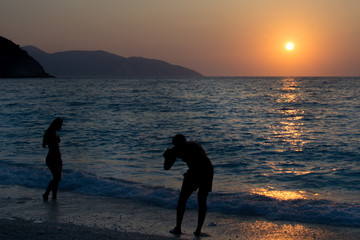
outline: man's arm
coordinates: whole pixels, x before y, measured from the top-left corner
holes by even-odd
[[[164,153],[163,155],[165,159],[164,164],[164,169],[167,170],[168,170],[172,167],[176,160],[176,153],[174,149],[167,149]]]

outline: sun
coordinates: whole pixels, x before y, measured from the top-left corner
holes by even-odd
[[[288,42],[286,45],[286,49],[290,51],[291,50],[293,50],[294,46],[295,45],[291,42]]]

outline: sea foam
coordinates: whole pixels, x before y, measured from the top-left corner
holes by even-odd
[[[208,205],[208,210],[216,212],[240,215],[260,216],[272,220],[291,220],[309,223],[322,223],[332,225],[360,227],[360,206],[356,204],[350,204],[321,199],[311,199],[281,200],[256,194],[250,192],[232,193],[213,192],[209,194]],[[60,191],[66,191],[83,194],[136,200],[167,208],[176,208],[177,201],[179,190],[157,186],[151,186],[116,178],[105,178],[97,176],[93,174],[79,171],[65,170],[63,174],[63,178],[60,184]],[[47,182],[51,179],[51,176],[46,168],[36,168],[24,165],[17,166],[12,164],[8,164],[0,163],[0,180],[1,184],[18,185],[34,188],[46,187]],[[194,194],[189,200],[188,207],[193,208],[197,207],[196,195]]]

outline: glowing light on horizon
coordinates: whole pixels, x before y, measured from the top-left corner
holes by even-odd
[[[286,49],[290,51],[294,49],[294,44],[292,42],[288,42],[286,45]]]

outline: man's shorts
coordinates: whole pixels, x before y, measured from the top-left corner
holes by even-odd
[[[193,173],[195,172],[190,173],[189,171],[184,174],[184,179],[182,185],[181,191],[194,191],[198,190],[202,192],[211,192],[212,190],[213,175],[214,175],[213,169],[208,169],[210,170],[199,173]]]

